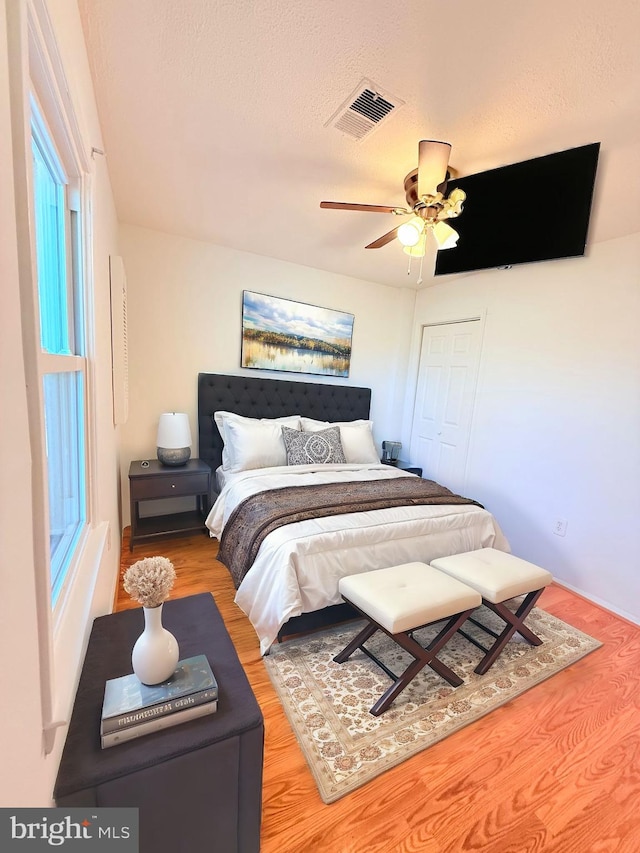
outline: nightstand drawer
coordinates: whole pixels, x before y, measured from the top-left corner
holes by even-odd
[[[207,473],[183,473],[176,476],[169,475],[165,476],[143,477],[137,477],[131,480],[131,499],[136,500],[144,500],[158,498],[167,498],[179,496],[189,496],[208,493],[209,477]]]

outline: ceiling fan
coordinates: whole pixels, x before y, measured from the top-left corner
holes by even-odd
[[[461,212],[466,195],[463,190],[456,188],[446,197],[447,180],[451,177],[452,170],[448,166],[451,145],[445,142],[423,139],[419,144],[418,168],[407,174],[404,183],[405,195],[408,208],[378,205],[325,201],[320,202],[320,208],[386,213],[403,216],[413,214],[412,218],[383,235],[364,248],[371,249],[379,248],[398,238],[407,254],[414,257],[424,257],[428,232],[432,232],[439,250],[455,247],[459,235],[445,220],[457,217]]]

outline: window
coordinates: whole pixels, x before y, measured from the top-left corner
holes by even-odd
[[[45,449],[46,511],[49,539],[51,607],[55,608],[74,563],[74,556],[87,521],[86,498],[86,481],[85,426],[86,368],[82,279],[80,193],[66,173],[36,101],[31,99],[31,142],[39,330],[38,372],[41,383]]]
[[[101,521],[97,478],[97,412],[94,377],[96,370],[94,326],[93,227],[92,205],[94,181],[90,147],[82,132],[83,84],[70,86],[58,47],[48,0],[23,0],[6,4],[9,83],[23,347],[30,448],[34,578],[44,754],[49,754],[56,745],[55,732],[68,721],[91,620],[95,591],[102,567],[114,562],[105,556],[109,548],[109,520]],[[64,18],[62,10],[56,10],[55,18]]]

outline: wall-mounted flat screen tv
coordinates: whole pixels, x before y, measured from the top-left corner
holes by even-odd
[[[451,224],[459,234],[458,246],[437,252],[435,276],[532,262],[579,256],[584,254],[586,244],[600,143],[587,145],[448,181],[447,194],[455,187],[461,187],[467,194],[462,213]]]

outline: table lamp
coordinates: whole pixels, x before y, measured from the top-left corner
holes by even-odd
[[[157,436],[157,458],[163,464],[169,466],[178,466],[185,465],[191,456],[191,435],[188,415],[184,413],[170,412],[161,414],[159,421]]]

